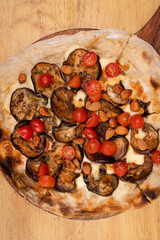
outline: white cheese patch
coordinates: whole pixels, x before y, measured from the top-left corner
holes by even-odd
[[[101,68],[103,69],[110,63],[115,62],[115,59],[111,58],[100,58],[99,63],[100,61]]]
[[[82,48],[82,49],[86,49],[86,48],[80,45],[74,45],[70,46],[64,54],[64,58],[67,59],[70,53],[77,49]]]
[[[77,191],[78,190],[84,187],[85,185],[83,178],[83,175],[81,175],[75,180],[76,186]]]
[[[140,165],[142,165],[144,162],[144,155],[141,154],[137,154],[133,149],[131,145],[130,144],[126,155],[127,156],[125,156],[127,164],[128,163],[134,163]]]
[[[79,90],[77,93],[77,94],[74,95],[72,103],[76,106],[74,107],[83,107],[85,104],[86,95],[84,91],[83,90]]]
[[[136,134],[135,135],[136,138],[143,139],[146,135],[146,134],[142,129],[138,129],[138,133]]]
[[[114,174],[113,165],[109,164],[107,164],[107,174]]]

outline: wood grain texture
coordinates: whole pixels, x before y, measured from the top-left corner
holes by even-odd
[[[159,0],[102,0],[100,1],[94,0],[6,0],[8,1],[1,0],[0,11],[0,44],[1,48],[0,63],[4,61],[10,56],[35,41],[51,33],[65,29],[81,27],[98,28],[105,28],[109,27],[127,31],[132,33],[136,32],[145,25],[154,13],[160,4]],[[153,204],[141,209],[133,211],[131,210],[111,218],[91,221],[69,220],[58,217],[43,211],[34,206],[18,195],[10,186],[0,172],[0,207],[1,205],[0,216],[1,221],[0,228],[0,240],[47,240],[51,239],[58,240],[99,240],[123,240],[127,239],[132,240],[159,240],[160,236],[160,199],[155,201]]]

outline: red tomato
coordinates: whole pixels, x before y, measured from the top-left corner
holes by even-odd
[[[102,92],[102,88],[101,83],[97,80],[90,80],[88,81],[87,81],[85,85],[85,89],[89,97],[90,96],[96,96],[96,95],[101,93]]]
[[[131,127],[134,129],[139,129],[143,127],[144,125],[144,121],[143,116],[139,114],[136,114],[132,116],[130,122]]]
[[[90,142],[87,143],[87,151],[91,154],[93,154],[99,151],[101,147],[101,146],[100,142],[96,139],[92,139],[88,141]]]
[[[33,131],[37,133],[40,133],[44,131],[44,125],[43,121],[42,121],[39,119],[33,119],[30,121],[30,125]]]
[[[55,186],[55,178],[51,177],[53,176],[45,175],[43,175],[39,177],[38,184],[39,187],[52,188]]]
[[[117,117],[117,119],[118,123],[123,126],[126,127],[130,124],[130,114],[126,112],[122,113]]]
[[[77,74],[73,76],[70,80],[68,84],[70,87],[75,88],[80,88],[81,86],[81,80],[78,74]]]
[[[122,161],[119,161],[115,163],[114,162],[113,169],[116,175],[121,176],[123,176],[127,173],[128,169],[128,164],[126,162]]]
[[[92,138],[97,139],[98,139],[98,135],[96,131],[92,128],[85,128],[84,131],[84,135],[89,139],[94,139]]]
[[[152,152],[151,157],[152,161],[156,164],[160,164],[160,150],[156,150]]]
[[[48,175],[49,174],[49,170],[46,164],[42,162],[40,165],[38,172],[38,175],[39,177],[43,175]]]
[[[110,156],[115,154],[117,150],[117,144],[113,141],[104,141],[103,143],[102,141],[101,150],[102,154],[107,155],[105,156]]]
[[[31,128],[29,127],[31,126],[24,126],[20,128],[17,130],[17,131],[21,137],[25,139],[27,141],[28,141],[32,138],[33,134],[33,132]]]
[[[88,116],[88,114],[87,110],[83,107],[79,108],[76,108],[73,113],[73,117],[76,122],[82,123],[86,121]]]
[[[47,86],[51,84],[53,78],[51,74],[47,73],[44,73],[40,75],[38,79],[38,83],[42,86]]]
[[[89,116],[86,122],[85,123],[85,127],[96,127],[97,126],[99,122],[99,118],[96,113],[92,112]]]
[[[120,73],[120,68],[118,64],[114,63],[109,63],[105,68],[105,72],[108,78],[109,77],[115,77],[119,75]]]
[[[62,154],[64,158],[68,160],[72,160],[75,156],[75,149],[71,146],[64,146],[62,150]]]
[[[93,102],[95,102],[99,101],[102,97],[102,92],[94,96],[89,95],[89,99]]]
[[[96,64],[97,60],[97,54],[96,56],[95,52],[90,51],[86,53],[85,53],[82,59],[83,64],[87,66],[92,66]]]

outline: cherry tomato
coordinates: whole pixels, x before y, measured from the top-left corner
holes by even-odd
[[[76,122],[82,123],[86,121],[88,117],[88,113],[86,109],[83,107],[79,108],[76,108],[73,113],[73,117]]]
[[[43,121],[42,121],[39,119],[33,119],[30,121],[30,125],[33,131],[37,133],[40,133],[44,131],[44,125]]]
[[[87,143],[87,151],[91,154],[93,154],[99,151],[101,147],[101,146],[100,142],[96,139],[92,139],[88,141],[90,142]]]
[[[25,139],[27,141],[28,141],[32,138],[33,134],[33,132],[31,128],[29,127],[31,126],[24,126],[20,128],[17,130],[17,131],[21,137]]]
[[[51,84],[53,78],[51,74],[47,73],[44,73],[40,75],[38,79],[38,83],[42,86],[47,86]]]
[[[89,99],[93,102],[95,102],[99,101],[102,97],[102,92],[94,96],[89,95]]]
[[[120,68],[118,64],[114,63],[109,63],[105,68],[105,72],[108,78],[109,77],[115,77],[119,75],[120,73]]]
[[[144,121],[143,116],[139,114],[134,114],[136,115],[131,116],[130,124],[133,129],[139,129],[143,127],[144,125]]]
[[[96,64],[97,60],[97,54],[96,56],[95,52],[90,51],[86,53],[85,53],[82,59],[83,64],[87,66],[92,66]]]
[[[97,126],[99,122],[99,118],[96,113],[92,112],[89,116],[86,122],[85,123],[85,127],[92,127],[90,128],[95,127]]]
[[[113,141],[104,141],[103,143],[102,141],[101,150],[102,154],[109,156],[110,156],[115,154],[117,150],[117,144]]]
[[[68,160],[72,160],[75,156],[75,149],[71,146],[64,146],[62,150],[62,154],[64,158]]]
[[[123,176],[127,173],[128,169],[128,164],[126,162],[122,161],[119,161],[115,163],[114,162],[113,169],[116,175],[121,176]]]
[[[48,175],[49,174],[49,170],[46,164],[42,162],[40,165],[38,172],[38,175],[39,177],[43,175]]]
[[[94,139],[92,138],[97,139],[98,139],[98,135],[96,131],[92,128],[85,128],[84,131],[84,135],[89,139]]]
[[[68,84],[70,87],[75,88],[80,88],[81,86],[81,80],[78,74],[77,74],[73,76],[70,80]]]
[[[152,161],[156,164],[160,164],[160,150],[156,150],[152,152],[151,157]]]
[[[101,93],[102,92],[102,88],[101,83],[97,80],[90,80],[88,81],[87,81],[85,85],[85,89],[89,97],[90,96],[96,96],[96,95]]]
[[[39,177],[38,184],[39,187],[49,188],[53,188],[55,185],[55,178],[51,177],[53,176],[45,175],[43,175]]]
[[[123,126],[126,127],[130,124],[130,114],[126,112],[122,113],[117,117],[117,119],[118,123]]]

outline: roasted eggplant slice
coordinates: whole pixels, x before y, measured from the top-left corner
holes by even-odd
[[[63,167],[59,173],[57,179],[56,177],[56,182],[55,187],[58,191],[63,192],[71,192],[75,190],[76,188],[75,179],[79,177],[80,175],[80,174],[73,172],[70,171],[66,169],[64,165]]]
[[[39,143],[35,146],[32,140],[27,141],[23,138],[21,137],[17,131],[19,128],[30,124],[28,123],[30,122],[26,121],[16,124],[16,125],[12,134],[11,135],[11,141],[14,147],[24,155],[27,157],[31,158],[35,158],[41,155],[43,152],[45,148],[46,144],[46,138],[44,134],[39,135]]]
[[[126,104],[128,102],[128,98],[126,99],[122,99],[120,94],[117,93],[113,91],[113,90],[112,86],[108,85],[107,86],[107,93],[109,97],[114,103],[119,105]]]
[[[92,66],[85,66],[82,61],[83,56],[88,52],[87,50],[79,48],[70,53],[67,60],[63,62],[63,65],[67,65],[72,66],[73,70],[73,72],[69,75],[64,74],[64,78],[65,78],[67,82],[76,74],[79,74],[82,83],[81,86],[84,87],[85,83],[89,80],[95,79],[99,79],[101,74],[101,67],[99,61],[99,56],[97,63]]]
[[[127,175],[125,175],[121,178],[127,181],[134,182],[135,182],[139,180],[141,180],[145,178],[151,173],[153,165],[153,163],[150,157],[151,156],[145,155],[144,156],[144,163],[142,165],[138,165],[134,163],[129,163],[128,166],[128,170],[126,174]]]
[[[73,141],[73,139],[77,137],[81,137],[83,133],[84,126],[82,125],[77,125],[70,127],[65,126],[63,123],[58,127],[54,127],[52,132],[54,136],[57,141],[67,143]]]
[[[150,124],[146,123],[145,122],[143,129],[142,127],[142,131],[147,135],[143,138],[143,140],[146,144],[146,148],[145,150],[141,150],[138,143],[139,139],[137,136],[139,130],[136,130],[132,129],[131,132],[131,144],[135,152],[136,152],[140,154],[148,154],[152,152],[153,150],[157,148],[159,141],[158,137],[158,133]]]
[[[105,136],[106,132],[109,127],[109,126],[108,122],[100,122],[96,128],[95,129],[99,136],[105,139]]]
[[[26,174],[31,178],[36,181],[38,181],[38,177],[39,179],[38,174],[39,168],[42,161],[41,160],[37,161],[34,161],[30,159],[28,159],[26,163]]]
[[[92,173],[88,175],[84,174],[83,175],[84,181],[86,185],[88,190],[94,193],[105,197],[111,195],[116,188],[117,188],[119,181],[117,176],[113,174],[107,174],[105,168],[103,167],[102,166],[99,170],[99,178],[97,179],[96,180],[92,174]]]
[[[48,101],[46,97],[45,96],[40,94],[36,94],[35,92],[30,89],[26,88],[20,88],[16,90],[15,90],[12,95],[11,97],[10,108],[11,113],[16,120],[18,121],[31,120],[31,119],[39,117],[40,115],[38,111],[39,106],[47,105]]]
[[[72,100],[74,93],[71,91],[64,88],[58,88],[57,90],[53,92],[51,99],[51,107],[53,111],[59,119],[70,124],[70,125],[74,125],[75,124],[75,120],[73,118],[74,105],[72,104]]]
[[[101,109],[100,110],[104,111],[109,110],[114,118],[115,117],[116,117],[124,111],[120,108],[119,107],[115,107],[113,104],[106,100],[100,100],[101,105]]]
[[[50,114],[51,115],[43,117],[43,120],[45,128],[45,132],[51,137],[53,137],[52,133],[52,129],[55,127],[58,127],[59,126],[59,122],[55,115],[52,111],[53,110],[48,109],[48,110]]]
[[[31,76],[34,87],[36,92],[38,93],[42,93],[48,98],[50,98],[54,90],[55,90],[60,87],[64,87],[65,86],[65,82],[61,75],[61,73],[59,67],[55,64],[43,63],[43,62],[35,65],[31,72]],[[49,73],[52,77],[52,83],[47,86],[43,86],[39,84],[38,80],[41,74],[45,74],[43,73]]]
[[[113,156],[115,160],[120,160],[126,155],[128,148],[129,143],[127,139],[124,137],[119,137],[115,139],[114,138],[114,142],[116,142],[117,146],[117,151]]]

